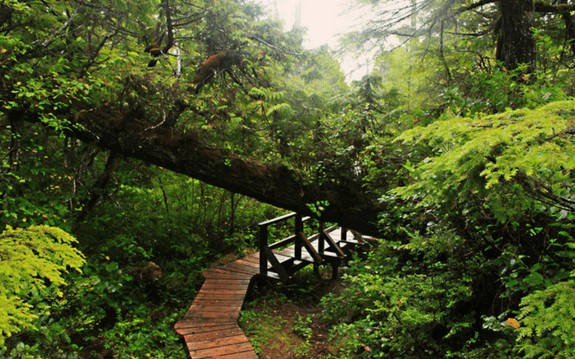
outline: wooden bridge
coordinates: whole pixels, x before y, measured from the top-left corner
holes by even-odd
[[[184,337],[191,358],[258,359],[249,341],[237,323],[239,314],[252,277],[256,275],[289,281],[295,272],[312,263],[316,272],[320,265],[331,265],[333,278],[337,278],[339,266],[359,247],[364,247],[375,239],[345,229],[336,227],[326,228],[323,223],[318,223],[316,233],[308,237],[305,233],[311,231],[304,228],[304,224],[310,220],[309,216],[303,219],[300,214],[292,213],[259,224],[259,252],[225,265],[205,271],[203,275],[206,279],[192,305],[184,316],[175,326],[176,331]],[[272,244],[268,244],[270,239],[268,227],[283,224],[292,219],[295,234]]]

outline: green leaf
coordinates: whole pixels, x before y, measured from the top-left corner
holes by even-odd
[[[540,273],[536,272],[533,272],[530,274],[525,278],[524,277],[524,282],[525,282],[533,286],[538,286],[542,284],[543,284],[544,278]]]

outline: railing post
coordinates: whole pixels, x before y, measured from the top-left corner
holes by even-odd
[[[296,259],[301,260],[302,245],[301,241],[297,240],[298,237],[299,239],[299,233],[304,231],[303,230],[303,226],[302,215],[298,212],[295,217],[295,223],[294,227],[296,238],[294,251],[294,255]]]
[[[325,247],[325,243],[324,232],[326,228],[325,229],[325,224],[322,220],[320,223],[318,242],[318,253],[321,255],[323,255]]]
[[[264,248],[267,248],[268,244],[268,236],[267,225],[263,225],[265,226],[260,226],[259,233],[260,263],[260,274],[264,276],[267,276],[267,264],[268,258],[267,260],[266,253],[268,251],[264,251]]]
[[[347,228],[343,227],[341,227],[341,241],[346,241],[347,239]]]

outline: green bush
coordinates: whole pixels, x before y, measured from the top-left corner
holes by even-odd
[[[521,302],[522,307],[518,318],[522,324],[518,329],[519,334],[517,347],[524,353],[526,358],[575,358],[575,305],[574,301],[575,295],[575,279],[554,284],[543,290],[532,293],[524,297]],[[575,272],[571,275],[575,276]]]
[[[66,285],[63,274],[67,273],[69,268],[79,271],[85,262],[83,256],[73,245],[76,241],[72,236],[57,228],[46,226],[34,226],[24,229],[14,229],[8,226],[0,236],[0,298],[0,349],[5,348],[6,338],[21,331],[24,327],[31,327],[35,330],[41,330],[32,324],[41,316],[49,315],[50,305],[43,300],[50,297],[62,297],[63,293],[59,287]]]

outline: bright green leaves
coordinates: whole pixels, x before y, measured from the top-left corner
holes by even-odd
[[[462,200],[475,193],[489,198],[491,191],[505,192],[511,183],[518,184],[536,198],[561,208],[566,206],[570,197],[570,175],[575,167],[575,148],[572,139],[575,124],[571,118],[575,113],[575,102],[566,101],[553,103],[535,110],[521,110],[480,118],[454,118],[434,123],[424,128],[419,127],[405,132],[396,140],[426,144],[430,146],[435,154],[418,165],[413,176],[415,182],[405,187],[398,188],[392,191],[406,198],[413,196],[421,200],[420,205]]]
[[[255,87],[250,90],[249,94],[253,96],[257,96],[262,98],[266,100],[267,101],[278,101],[282,100],[285,96],[285,92],[283,91],[278,91],[272,88],[263,88]]]
[[[575,295],[575,281],[571,280],[564,282],[560,282],[542,291],[538,291],[524,297],[521,303],[522,307],[519,319],[522,327],[518,328],[519,336],[518,348],[524,353],[526,358],[572,358],[575,351],[575,321],[575,307],[572,302]]]
[[[280,103],[282,104],[278,104],[271,107],[267,110],[266,115],[267,116],[277,115],[283,118],[287,118],[293,115],[293,110],[290,105],[285,103]]]
[[[33,226],[27,229],[13,229],[9,226],[0,236],[0,295],[0,348],[4,346],[5,338],[20,331],[22,327],[30,324],[38,315],[42,314],[42,307],[33,308],[26,301],[29,296],[44,297],[51,294],[62,295],[58,287],[66,284],[62,276],[70,268],[78,271],[85,262],[81,253],[72,246],[77,241],[65,232],[57,228],[45,226]],[[49,282],[50,287],[46,287]]]

